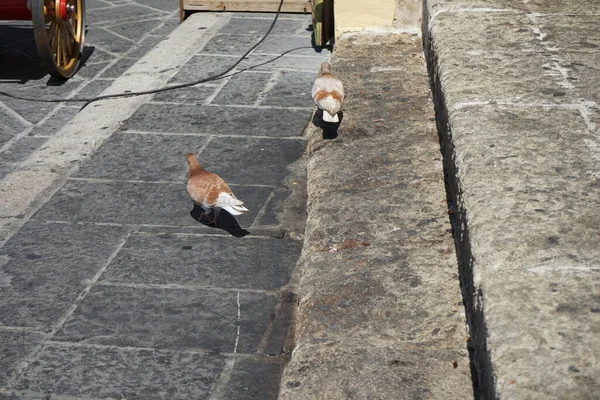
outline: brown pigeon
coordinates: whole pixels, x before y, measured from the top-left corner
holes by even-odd
[[[204,170],[199,163],[195,153],[187,153],[187,159],[190,169],[190,174],[187,186],[188,193],[195,204],[203,208],[206,212],[213,211],[214,213],[213,221],[216,225],[218,214],[222,208],[232,215],[239,215],[250,210],[243,206],[243,202],[235,197],[232,191],[222,178],[215,174]]]

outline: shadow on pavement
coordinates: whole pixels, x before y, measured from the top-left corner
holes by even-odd
[[[251,233],[250,232],[240,227],[236,219],[229,213],[225,210],[221,210],[216,221],[216,225],[213,221],[214,219],[214,209],[211,213],[207,213],[201,206],[194,204],[194,208],[190,211],[190,215],[197,221],[209,227],[221,229],[226,231],[235,237],[243,237]]]
[[[318,108],[314,115],[312,121],[314,125],[322,129],[323,133],[323,138],[328,140],[338,138],[338,130],[343,120],[343,110],[338,113],[339,118],[339,122],[335,123],[328,122],[324,121],[322,117],[324,111]]]
[[[49,77],[48,73],[41,63],[34,37],[32,25],[0,25],[0,83],[13,83],[24,84],[30,81],[39,81],[48,75],[48,81],[45,83],[49,86],[59,86],[67,80],[65,80]],[[95,48],[90,46],[84,46],[82,53],[82,58],[79,69],[81,68],[94,52]]]

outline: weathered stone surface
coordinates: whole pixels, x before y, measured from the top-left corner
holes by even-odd
[[[55,113],[50,116],[44,121],[37,124],[32,130],[31,134],[38,136],[52,136],[57,132],[76,115],[79,111],[80,107],[66,106],[62,107],[59,107]]]
[[[469,398],[472,393],[464,316],[458,284],[456,262],[447,214],[441,158],[433,123],[434,117],[426,71],[418,37],[406,35],[357,36],[337,42],[332,71],[344,81],[347,99],[338,138],[331,141],[320,139],[321,131],[310,129],[308,220],[301,268],[295,350],[282,378],[281,395],[282,399],[399,398]]]
[[[239,66],[241,68],[252,68],[253,70],[262,71],[262,70],[269,71],[278,69],[296,71],[301,71],[313,73],[315,77],[318,72],[314,67],[315,61],[319,63],[329,60],[329,53],[323,52],[320,54],[316,53],[310,57],[298,56],[296,51],[293,51],[282,57],[278,57],[269,55],[253,54],[249,55]]]
[[[189,168],[186,159],[186,154],[190,152],[195,153],[204,148],[208,142],[208,138],[202,136],[180,135],[138,134],[125,132],[125,133],[112,135],[105,143],[86,160],[73,176],[87,178],[126,180],[164,181],[184,182],[187,176]]]
[[[171,349],[180,350],[191,349],[231,353],[235,350],[244,353],[254,353],[263,336],[276,302],[275,296],[258,293],[239,293],[240,315],[238,320],[237,292],[181,289],[148,289],[120,286],[97,285],[87,296],[55,336],[54,340],[108,345]],[[237,326],[241,327],[239,337],[237,335]]]
[[[158,350],[103,348],[51,344],[45,350],[38,361],[34,362],[15,386],[17,390],[22,390],[26,396],[29,391],[41,393],[52,393],[62,396],[72,396],[76,398],[120,398],[169,399],[207,399],[211,391],[211,384],[220,373],[224,365],[223,356],[166,352]],[[194,375],[181,372],[194,370]]]
[[[452,204],[456,207],[453,219],[473,350],[473,360],[481,398],[550,399],[593,399],[600,390],[599,333],[600,268],[598,261],[600,150],[598,143],[598,81],[597,52],[600,21],[597,4],[574,1],[498,1],[429,2],[426,45],[436,92],[436,101]]]
[[[1,181],[0,234],[7,241],[0,258],[0,399],[105,399],[128,398],[153,399],[277,399],[282,368],[291,350],[289,334],[296,306],[292,277],[304,230],[306,181],[303,130],[310,118],[312,105],[301,88],[311,80],[300,81],[300,74],[282,75],[280,67],[237,75],[267,78],[241,84],[234,78],[222,89],[222,79],[186,90],[93,103],[80,112],[78,103],[45,104],[1,99],[6,116],[0,123],[2,131],[15,141],[0,158],[0,169],[15,170]],[[9,29],[20,45],[11,41],[8,55],[11,65],[7,75],[2,67],[1,91],[8,85],[19,93],[39,98],[90,97],[104,90],[115,93],[158,88],[203,74],[214,75],[236,60],[237,55],[202,54],[205,41],[216,33],[232,34],[219,23],[231,19],[228,13],[198,13],[179,26],[178,1],[88,0],[88,45],[84,50],[84,63],[76,76],[66,82],[49,81],[44,70],[27,66],[37,55],[29,24],[20,32]],[[186,151],[206,152],[201,160],[225,177],[251,211],[238,219],[240,224],[252,231],[250,237],[234,238],[224,231],[199,224],[188,214],[192,206],[185,190]],[[271,51],[302,41],[310,45],[310,15],[285,15],[276,29],[277,42],[268,46]],[[295,56],[293,66],[301,65],[313,77],[328,51],[314,57]],[[245,27],[271,23],[270,14],[239,14]],[[154,109],[135,115],[129,131],[118,130],[144,102]],[[259,104],[273,88],[283,104]],[[4,25],[1,21],[2,52],[6,54]],[[237,95],[240,89],[248,95],[242,103]],[[207,105],[221,91],[217,106]],[[14,57],[13,47],[24,57]],[[278,85],[278,78],[285,77],[284,85]]]
[[[222,29],[227,32],[233,34],[265,34],[272,23],[272,19],[273,15],[268,15],[263,18],[254,18],[255,14],[246,14],[252,18],[245,17],[243,13],[236,13],[232,18]],[[311,33],[309,30],[309,23],[305,18],[295,19],[281,18],[286,16],[281,14],[270,35],[301,36],[310,37]]]
[[[9,332],[0,332],[0,342],[3,346],[0,346],[0,387],[7,385],[11,374],[15,367],[40,343],[44,334],[18,331]]]
[[[311,112],[307,110],[255,109],[254,108],[234,107],[222,108],[217,106],[203,107],[184,105],[173,105],[145,104],[122,126],[127,129],[157,132],[202,133],[229,135],[262,136],[286,137],[293,136],[299,136],[310,118]],[[167,119],[163,118],[166,114],[171,116]],[[263,122],[270,121],[269,125]]]
[[[203,49],[203,53],[207,54],[228,55],[233,55],[240,56],[248,50],[253,45],[258,42],[262,34],[257,33],[244,35],[238,34],[231,34],[228,33],[224,34],[220,34],[213,37],[206,45]],[[236,58],[231,58],[232,62],[236,61]]]
[[[261,102],[261,105],[268,105],[294,107],[309,107],[313,105],[311,91],[313,83],[317,74],[306,72],[300,72],[282,71],[279,75],[276,83],[273,88],[266,93]]]
[[[174,103],[197,104],[203,104],[214,94],[217,87],[213,83],[209,84],[205,84],[172,90],[157,93],[153,99],[156,102]],[[175,83],[171,82],[170,85]]]
[[[266,400],[274,400],[278,398],[279,386],[279,382],[282,369],[282,365],[278,363],[264,363],[266,362],[250,359],[242,359],[237,361],[229,383],[223,395],[223,398],[241,400],[253,400],[257,399]]]
[[[178,83],[186,83],[196,81],[200,79],[215,75],[224,71],[235,62],[235,58],[233,57],[222,55],[218,56],[201,54],[192,57],[177,73],[170,82],[171,84]],[[208,82],[214,84],[219,84],[220,80]]]
[[[466,348],[442,349],[420,346],[390,349],[363,342],[344,342],[330,343],[326,346],[302,342],[294,351],[292,362],[288,365],[282,380],[282,397],[301,400],[318,398],[323,400],[376,398],[383,399],[470,399],[471,386],[470,373]]]
[[[221,90],[212,102],[212,104],[223,105],[253,105],[258,100],[261,93],[266,87],[271,77],[270,74],[250,72],[238,74],[233,76]]]
[[[49,330],[73,302],[88,283],[103,266],[125,235],[125,229],[119,227],[103,226],[90,226],[63,224],[45,224],[40,221],[30,221],[2,247],[3,264],[0,269],[0,324],[10,326],[31,327],[42,330]]]
[[[543,13],[578,14],[594,15],[600,13],[600,5],[594,2],[590,2],[555,0],[530,0],[526,1],[518,0],[428,0],[430,15],[432,15],[436,12],[453,11],[474,12],[483,11],[495,12],[500,10],[505,11]]]
[[[23,137],[7,150],[2,153],[2,161],[10,163],[17,163],[21,161],[33,151],[40,147],[48,138],[28,137]]]
[[[130,237],[109,267],[101,281],[161,284],[199,285],[205,287],[277,290],[288,283],[293,268],[300,253],[301,244],[295,241],[249,237],[242,241],[230,236],[222,237],[204,237],[166,234],[158,235],[138,234]]]
[[[83,222],[94,222],[138,225],[136,224],[178,226],[198,226],[197,222],[190,217],[189,213],[193,205],[186,190],[184,183],[137,183],[70,181],[33,217],[43,220]],[[251,211],[235,218],[243,226],[250,225],[266,200],[271,189],[266,187],[237,186],[232,189],[238,198],[242,199]]]
[[[203,165],[209,170],[216,173],[229,183],[246,184],[251,183],[259,185],[268,185],[277,186],[282,185],[284,180],[290,173],[290,166],[301,158],[306,148],[306,140],[302,138],[281,140],[282,139],[258,138],[222,138],[214,136],[200,155]],[[265,160],[268,160],[269,167],[265,168]]]

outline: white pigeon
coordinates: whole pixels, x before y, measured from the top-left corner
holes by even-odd
[[[318,77],[313,84],[312,93],[313,101],[319,108],[323,110],[323,120],[326,122],[330,122],[335,123],[339,122],[339,118],[338,114],[342,106],[344,98],[344,90],[342,82],[331,73],[331,66],[329,62],[323,62]]]

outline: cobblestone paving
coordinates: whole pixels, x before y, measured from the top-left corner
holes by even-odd
[[[312,114],[310,87],[321,62],[330,54],[309,48],[286,55],[272,63],[217,81],[182,90],[161,93],[142,106],[72,174],[50,200],[0,249],[0,399],[84,398],[89,399],[276,399],[280,375],[290,348],[288,336],[295,299],[291,279],[302,245],[305,206],[304,129]],[[161,1],[136,2],[88,0],[89,43],[95,49],[75,78],[60,86],[46,86],[47,78],[34,66],[22,85],[2,78],[2,90],[43,95],[93,95],[107,85],[179,23],[176,1],[165,7]],[[224,177],[251,211],[237,218],[240,225],[252,233],[240,239],[197,223],[189,214],[192,206],[185,189],[187,170],[185,152],[195,151],[206,168]],[[66,112],[77,113],[77,107],[62,104],[50,106],[0,99],[1,110],[12,119],[3,128],[2,164],[6,173],[68,120]],[[235,14],[224,17],[226,23],[173,77],[170,83],[189,81],[226,67],[265,31],[273,16],[269,14]],[[291,48],[310,45],[309,15],[284,15],[269,38],[239,68],[244,68],[268,60]],[[4,44],[5,55],[25,66],[34,59],[11,51],[20,44]]]

